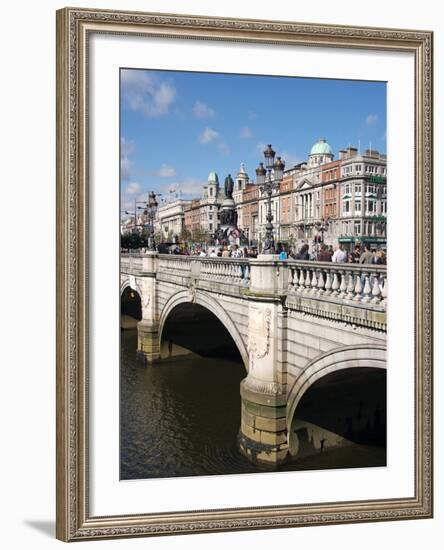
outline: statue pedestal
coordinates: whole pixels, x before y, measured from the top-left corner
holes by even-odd
[[[240,236],[239,232],[237,228],[237,219],[236,208],[234,200],[230,197],[231,198],[226,197],[222,203],[220,213],[220,230],[223,235],[223,239],[226,240],[229,245],[239,245],[240,241]]]

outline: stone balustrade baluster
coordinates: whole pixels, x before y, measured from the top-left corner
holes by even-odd
[[[344,299],[346,298],[347,283],[346,282],[346,273],[345,271],[341,271],[340,273],[341,277],[341,281],[339,289],[339,298]]]
[[[331,296],[336,297],[340,294],[339,293],[338,290],[340,286],[339,281],[338,275],[337,271],[335,271],[333,277],[332,289]]]
[[[312,270],[311,287],[311,294],[313,294],[313,295],[317,293],[317,284],[316,269],[314,269]]]
[[[297,292],[299,288],[299,274],[297,266],[292,269],[293,275],[293,292]]]
[[[325,285],[323,272],[324,271],[320,270],[318,278],[316,295],[321,296],[324,292],[324,285]]]
[[[355,286],[354,277],[352,272],[348,272],[348,281],[347,290],[346,288],[347,293],[345,299],[349,301],[352,301],[354,297],[354,292]]]
[[[294,284],[293,279],[295,271],[290,267],[288,267],[288,282],[287,291],[288,293],[292,293],[294,290]]]
[[[381,300],[381,292],[378,275],[374,273],[373,277],[372,294],[371,304],[378,304]]]
[[[304,272],[302,268],[301,267],[300,272],[298,284],[298,292],[302,293],[304,289],[304,283],[305,281],[304,276]]]
[[[326,279],[324,295],[329,296],[327,295],[331,295],[332,290],[332,283],[330,270],[328,270],[326,275]]]
[[[250,282],[250,264],[248,263],[244,265],[244,276],[245,286],[249,286]]]
[[[387,302],[387,278],[385,278],[384,280],[383,278],[383,283],[381,293],[382,298],[381,305],[385,308],[386,308]]]
[[[355,295],[353,299],[354,301],[359,302],[361,301],[362,297],[362,293],[363,287],[360,274],[358,273],[356,277],[356,282],[354,291]]]
[[[310,274],[310,270],[308,269],[307,268],[306,272],[304,284],[304,292],[307,293],[310,291],[311,281]]]
[[[363,293],[364,295],[362,299],[363,304],[364,303],[369,303],[371,300],[371,293],[370,278],[368,274],[366,274],[365,277],[365,281]]]

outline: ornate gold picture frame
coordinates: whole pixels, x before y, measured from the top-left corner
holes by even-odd
[[[426,31],[323,25],[273,21],[242,20],[223,18],[66,8],[57,12],[57,461],[57,538],[63,541],[288,527],[374,521],[428,518],[433,514],[432,429],[432,57],[433,33]],[[307,503],[266,505],[171,511],[167,508],[145,513],[131,514],[93,515],[91,505],[90,438],[96,435],[90,431],[90,364],[89,301],[90,221],[95,214],[94,205],[89,201],[90,167],[89,140],[90,136],[89,101],[90,82],[88,76],[90,38],[95,35],[160,38],[192,41],[198,45],[204,42],[269,45],[403,53],[413,55],[414,61],[414,211],[410,224],[414,225],[414,317],[414,412],[414,464],[413,495],[380,499],[344,500]],[[403,311],[390,311],[391,323]]]

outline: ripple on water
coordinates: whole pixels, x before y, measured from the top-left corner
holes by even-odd
[[[246,374],[242,364],[226,360],[190,356],[152,366],[142,366],[136,359],[137,338],[135,330],[121,332],[120,437],[121,479],[136,479],[187,476],[253,473],[262,471],[243,457],[238,450],[237,439],[240,423],[240,404],[239,384]],[[284,466],[282,470],[298,470],[322,468],[379,465],[383,460],[373,449],[362,448],[350,455],[350,450],[293,462]],[[374,464],[368,459],[372,456]]]

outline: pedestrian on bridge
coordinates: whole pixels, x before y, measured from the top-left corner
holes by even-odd
[[[339,243],[339,244],[335,252],[332,257],[332,262],[337,263],[346,263],[347,261],[347,253],[344,249],[342,243]]]

